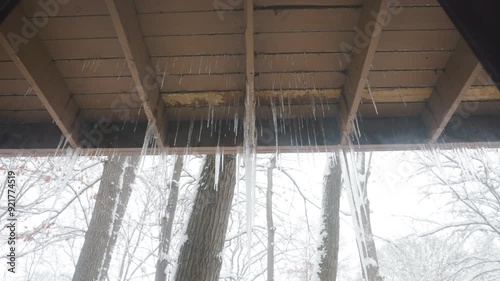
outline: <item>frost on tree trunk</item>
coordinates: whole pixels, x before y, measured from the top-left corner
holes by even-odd
[[[323,186],[322,215],[322,226],[321,235],[322,239],[319,251],[321,254],[318,276],[320,281],[335,281],[337,276],[338,264],[339,240],[339,229],[340,225],[339,221],[340,203],[342,184],[341,178],[342,172],[339,160],[338,153],[329,157],[327,170],[325,174]]]
[[[171,180],[172,182],[169,191],[167,206],[166,205],[165,213],[162,218],[161,225],[160,241],[159,250],[159,256],[156,268],[155,281],[166,281],[167,275],[165,271],[167,267],[168,263],[168,254],[170,246],[173,224],[174,219],[177,206],[179,189],[179,182],[181,177],[183,166],[183,156],[177,156],[175,162],[173,176]]]
[[[380,275],[376,248],[371,227],[370,216],[370,210],[367,190],[367,186],[370,173],[371,153],[367,160],[365,153],[348,153],[344,152],[342,162],[347,194],[350,205],[353,224],[355,232],[362,272],[364,280],[371,281],[382,281],[383,279]]]
[[[139,161],[139,157],[128,157],[117,155],[113,155],[108,158],[104,165],[103,173],[98,192],[96,196],[96,201],[85,239],[75,270],[72,281],[85,281],[106,280],[111,257],[132,190],[132,186],[136,177],[136,169]]]
[[[222,262],[221,252],[223,248],[235,186],[235,181],[236,157],[233,155],[227,155],[217,158],[213,154],[206,157],[200,178],[199,185],[187,227],[185,241],[180,250],[177,268],[174,281],[217,281],[219,278]],[[216,191],[216,159],[222,159],[221,169],[218,180],[218,188]]]

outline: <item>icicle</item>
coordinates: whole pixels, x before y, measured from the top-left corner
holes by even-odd
[[[256,174],[256,140],[257,138],[255,130],[255,106],[254,101],[251,100],[253,92],[253,90],[247,82],[246,89],[245,111],[244,128],[245,135],[244,140],[245,166],[245,172],[246,192],[247,200],[246,204],[247,222],[248,256],[248,261],[250,265],[252,243],[254,217]]]
[[[135,122],[134,128],[133,131],[135,133],[138,126],[139,119],[138,118]],[[140,110],[139,108],[138,113]]]
[[[237,202],[236,207],[237,205],[237,212],[238,222],[241,222],[241,203],[240,199],[241,199],[240,180],[240,170],[241,166],[240,161],[240,155],[238,152],[236,155],[236,188]]]
[[[176,132],[174,138],[174,148],[176,145],[176,143],[178,135],[180,124],[180,120],[178,120],[177,125]]]
[[[353,222],[353,226],[356,237],[356,241],[358,249],[358,253],[360,257],[361,266],[363,271],[363,275],[366,276],[366,271],[367,265],[364,258],[366,250],[362,242],[366,240],[364,240],[364,236],[363,227],[359,224],[361,223],[359,217],[358,209],[360,201],[359,186],[358,188],[359,182],[357,178],[357,168],[353,172],[353,167],[357,167],[355,162],[353,153],[347,153],[345,152],[340,154],[341,163],[345,189],[348,195],[348,199],[351,211],[351,217]]]
[[[166,76],[167,72],[167,71],[166,67],[165,70],[164,70],[161,84],[160,89],[163,89]]]
[[[376,114],[379,115],[375,100],[372,93],[370,84],[368,79],[366,79],[366,81],[370,97],[372,101]]]
[[[63,136],[65,135],[61,135],[61,137],[57,147],[56,146],[56,150],[54,154],[54,157],[58,155],[60,150],[64,148],[65,147],[67,143],[67,139]]]
[[[358,146],[360,145],[361,133],[360,127],[359,125],[359,121],[357,117],[354,121],[355,134]]]
[[[54,171],[58,171],[61,170],[61,175],[56,182],[57,189],[55,198],[49,213],[47,221],[51,219],[52,215],[55,210],[56,203],[60,201],[60,198],[64,189],[69,181],[74,171],[74,167],[80,155],[80,149],[78,148],[74,150],[70,148],[66,150],[66,157],[65,161],[58,161],[55,167],[54,166]]]
[[[30,94],[31,94],[32,90],[33,90],[32,87],[29,87],[25,93],[24,96],[26,96]]]
[[[142,163],[138,166],[142,169],[143,168],[144,162],[143,160],[145,155],[146,155],[152,139],[153,139],[153,132],[155,124],[154,120],[153,122],[149,122],[147,128],[144,139],[143,144],[140,155],[140,163]]]
[[[203,56],[200,56],[200,61],[199,66],[198,75],[201,75],[203,60]]]
[[[314,121],[315,120],[317,119],[316,114],[316,108],[315,99],[313,95],[310,95],[311,105],[312,110],[313,114]]]
[[[122,65],[120,72],[118,76],[117,80],[121,80],[120,79],[122,75],[123,71],[124,70],[127,63],[126,59],[124,59]]]
[[[100,65],[101,60],[99,59],[97,59],[97,63],[95,67],[93,72],[95,73],[99,67]]]
[[[214,188],[217,192],[218,190],[219,182],[219,178],[221,166],[221,155],[219,146],[217,146],[217,151],[215,157],[215,184]]]
[[[203,125],[203,120],[204,122],[203,118],[200,122],[200,129],[198,135],[198,143],[199,143],[201,142],[201,138],[202,132],[204,126]]]
[[[194,125],[194,121],[196,120],[192,119],[190,123],[190,125],[188,135],[187,143],[186,147],[189,147],[191,143],[191,141]]]
[[[400,95],[401,98],[403,102],[405,107],[407,107],[407,103],[406,103],[404,95],[399,87],[397,90]]]
[[[276,150],[276,154],[278,151],[278,128],[277,115],[276,104],[275,106],[274,101],[271,97],[271,106],[273,118],[274,131]]]
[[[238,112],[239,111],[235,110],[234,117],[234,132],[236,137],[238,134],[238,129],[239,117]]]
[[[211,75],[212,63],[213,59],[212,61],[212,55],[210,55],[209,64],[207,65],[208,71],[208,75]],[[207,69],[206,70],[207,72]]]

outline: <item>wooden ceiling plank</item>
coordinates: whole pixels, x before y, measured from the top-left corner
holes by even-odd
[[[434,52],[423,51],[421,52],[378,52],[374,57],[372,70],[376,71],[415,70],[419,69],[421,70],[444,69],[450,56],[451,52],[444,52],[440,51]]]
[[[477,77],[481,69],[480,63],[468,45],[462,38],[458,43],[456,48],[449,61],[445,69],[437,83],[427,103],[427,110],[424,111],[422,117],[428,128],[429,134],[429,141],[432,143],[437,141],[453,115],[456,111],[464,97]]]
[[[0,26],[0,42],[10,57],[52,117],[68,142],[74,148],[78,148],[78,134],[76,128],[76,120],[79,108],[76,102],[72,97],[68,88],[44,46],[39,39],[37,35],[37,28],[34,24],[22,19],[26,19],[22,10],[21,6],[18,6]]]
[[[150,57],[138,22],[136,10],[133,0],[106,0],[106,4],[110,13],[111,18],[126,59],[139,96],[142,102],[143,108],[150,123],[153,124],[153,133],[157,140],[157,145],[161,148],[165,148],[166,132],[166,127],[165,106],[160,96],[160,85],[156,78],[154,69],[150,64]]]
[[[374,25],[374,31],[367,35],[365,31],[369,25],[377,20],[382,13],[387,13],[389,0],[378,0],[376,1],[366,1],[363,7],[359,23],[358,23],[356,36],[363,36],[360,34],[365,32],[368,42],[363,45],[355,46],[358,50],[353,52],[351,62],[348,68],[348,76],[344,84],[342,96],[339,104],[340,108],[340,124],[341,144],[346,144],[353,128],[353,125],[367,80],[371,65],[376,52],[382,29],[382,25],[378,23]]]
[[[26,123],[49,123],[53,121],[53,120],[49,113],[45,110],[30,110],[0,111],[0,119],[7,123],[17,123],[21,124]]]

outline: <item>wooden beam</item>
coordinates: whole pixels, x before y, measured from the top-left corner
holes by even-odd
[[[137,17],[135,6],[133,0],[106,0],[106,4],[110,13],[111,18],[134,81],[146,115],[150,123],[154,125],[153,132],[157,140],[157,145],[161,148],[165,147],[166,131],[165,105],[160,95],[160,84],[156,78],[154,69],[150,64],[150,57],[141,32]]]
[[[121,149],[142,147],[148,124],[144,121],[135,123],[131,122],[112,122],[107,122],[104,130],[102,130],[102,124],[86,120],[81,122],[80,131],[78,142],[82,150],[95,149],[103,149],[107,148],[114,149]],[[59,148],[60,136],[57,126],[51,123],[26,123],[24,124],[0,123],[0,149],[15,149],[19,150],[42,149],[55,149]]]
[[[256,101],[255,94],[255,84],[254,80],[255,72],[255,65],[254,32],[254,5],[253,0],[245,0],[244,6],[245,22],[245,46],[246,68],[245,72],[246,74],[245,108],[244,136],[247,142],[248,140],[248,147],[254,150],[257,146],[257,138],[255,118]]]
[[[262,9],[263,8],[300,8],[305,7],[303,8],[314,7],[329,7],[348,6],[347,2],[349,3],[354,1],[342,1],[320,0],[306,0],[308,1],[300,0],[275,0],[271,1],[267,0],[254,0],[256,8]],[[352,4],[351,6],[356,7],[360,5]]]
[[[448,125],[439,142],[435,144],[427,143],[426,129],[420,117],[379,118],[364,118],[359,127],[363,136],[355,145],[339,145],[338,123],[335,118],[323,118],[278,119],[276,131],[272,120],[264,120],[256,127],[258,139],[257,153],[276,153],[276,139],[278,142],[280,153],[315,152],[328,152],[337,149],[350,149],[368,151],[414,150],[437,147],[445,149],[452,149],[458,146],[470,148],[481,147],[500,147],[500,117],[491,116],[462,118],[461,122]],[[243,145],[243,125],[232,120],[217,120],[208,129],[206,121],[169,121],[167,143],[170,153],[196,153],[205,154],[241,152]],[[52,155],[56,152],[61,133],[53,123],[37,123],[5,126],[0,123],[0,156],[17,156],[20,152],[38,155]],[[123,128],[123,122],[109,123],[110,129],[101,132],[99,146],[83,146],[82,153],[97,153],[116,152],[136,155],[140,155],[148,122],[128,123]],[[89,123],[83,125],[90,134],[81,134],[80,143],[92,143],[97,134],[90,130],[95,129],[95,124]],[[158,149],[152,149],[147,153],[159,153]],[[458,119],[461,115],[455,115]]]
[[[465,41],[462,38],[458,43],[456,48],[449,60],[446,67],[427,102],[427,108],[423,113],[422,117],[428,129],[429,141],[436,142],[460,104],[476,78],[481,69],[481,65],[474,54]]]
[[[273,100],[279,111],[285,111],[288,104],[293,105],[316,106],[320,105],[323,107],[336,107],[341,93],[341,89],[314,89],[309,90],[255,90],[255,96],[259,106],[269,106]],[[163,93],[162,96],[167,108],[186,108],[191,107],[195,109],[204,107],[223,106],[236,106],[244,104],[244,95],[242,91],[207,91],[203,92],[187,92]],[[377,104],[382,103],[393,103],[398,104],[421,102],[427,102],[433,91],[433,87],[417,88],[371,88],[371,95],[366,88],[362,94],[362,98],[363,104],[368,104],[373,107],[372,103],[372,97]],[[465,101],[487,101],[500,100],[500,91],[494,86],[476,86],[468,89],[463,99]],[[0,98],[0,109],[2,109],[2,101],[9,103],[10,97]],[[231,114],[227,114],[225,118],[231,118]]]
[[[0,23],[2,23],[15,8],[20,2],[20,0],[0,0]]]
[[[496,0],[478,0],[474,1],[466,0],[438,0],[441,5],[474,52],[497,86],[500,87],[500,57],[497,52],[500,48],[500,37],[493,34],[498,34],[498,28],[500,25],[500,18],[497,13],[500,9],[500,1]]]
[[[78,134],[76,128],[76,120],[79,109],[77,104],[54,63],[43,45],[37,35],[38,31],[38,27],[27,18],[22,11],[21,6],[17,6],[0,26],[0,42],[38,97],[56,123],[69,144],[74,148],[78,147]]]
[[[406,151],[428,151],[433,149],[448,150],[452,150],[458,147],[465,147],[469,149],[500,149],[500,141],[486,141],[484,142],[476,142],[472,143],[466,142],[426,144],[399,144],[385,145],[381,144],[348,146],[339,144],[326,146],[310,147],[280,146],[280,153],[330,153],[336,150],[351,150],[363,152],[370,152],[379,151],[383,152]],[[184,148],[178,147],[168,149],[169,155],[201,155],[221,153],[224,154],[237,154],[242,152],[242,146],[234,146],[232,147],[220,147],[217,151],[217,147],[196,147]],[[44,157],[65,156],[67,151],[53,148],[39,149],[8,149],[0,148],[0,157],[17,157],[21,156],[28,157]],[[144,152],[141,146],[133,148],[101,148],[81,149],[81,155],[90,155],[107,156],[119,154],[126,156],[137,156]],[[258,147],[256,152],[264,154],[275,153],[276,147]],[[150,148],[145,151],[145,155],[157,155],[159,150]]]
[[[381,14],[388,13],[388,6],[389,0],[375,0],[373,1],[365,1],[358,25],[356,31],[357,38],[364,38],[369,41],[361,44],[356,44],[359,40],[354,40],[355,44],[352,54],[351,62],[348,68],[347,77],[343,87],[340,103],[340,112],[341,144],[347,144],[353,127],[353,121],[355,120],[358,108],[366,85],[369,72],[378,44],[383,26],[378,21]],[[365,32],[368,30],[373,30],[373,32]]]

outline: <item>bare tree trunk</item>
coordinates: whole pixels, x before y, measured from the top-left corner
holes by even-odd
[[[365,153],[360,152],[351,155],[355,158],[349,158],[348,154],[344,153],[345,166],[349,175],[349,183],[347,187],[353,220],[358,248],[363,278],[369,281],[379,281],[383,280],[379,272],[377,252],[371,227],[369,203],[367,191],[367,186],[370,173],[371,153],[367,160]]]
[[[221,252],[223,248],[234,191],[236,178],[235,179],[236,157],[233,155],[225,155],[221,157],[223,162],[219,176],[218,183],[218,190],[215,189],[215,177],[216,157],[212,155],[207,156],[203,166],[198,189],[190,218],[188,224],[186,234],[187,238],[181,248],[176,272],[174,281],[218,281],[222,264]]]
[[[273,171],[276,165],[276,160],[273,156],[269,165],[267,173],[268,183],[268,188],[266,194],[266,211],[268,234],[267,261],[267,281],[274,281],[274,251],[275,229],[273,219],[273,207],[272,203],[273,197]]]
[[[107,273],[110,265],[113,252],[116,243],[123,219],[125,215],[128,204],[132,191],[132,184],[135,182],[137,166],[140,160],[139,157],[128,157],[128,161],[125,167],[125,171],[123,179],[123,184],[122,189],[119,196],[118,204],[116,208],[116,215],[113,224],[113,228],[111,236],[107,246],[105,258],[99,281],[110,280],[107,277]]]
[[[126,210],[136,175],[136,168],[139,161],[139,157],[130,157],[115,155],[109,157],[104,165],[103,174],[97,195],[96,201],[89,227],[86,233],[84,243],[75,270],[72,281],[88,281],[103,280],[107,278],[107,274],[114,246],[116,242],[118,233]]]
[[[340,201],[342,186],[342,182],[341,178],[342,172],[338,154],[330,156],[328,163],[329,167],[324,179],[323,188],[323,193],[322,208],[323,212],[322,217],[322,227],[321,234],[322,240],[319,250],[322,254],[320,262],[318,275],[320,281],[335,281],[337,276],[338,266],[339,238],[340,218],[339,220],[340,205]]]
[[[167,206],[165,210],[165,214],[162,218],[161,227],[160,239],[159,252],[159,258],[156,266],[156,270],[155,281],[166,281],[167,275],[165,271],[167,267],[168,263],[167,257],[169,251],[174,219],[177,206],[179,189],[179,182],[181,177],[183,166],[183,156],[177,156],[175,163],[173,176],[171,180],[172,181],[168,198]]]

